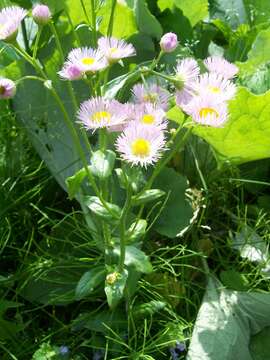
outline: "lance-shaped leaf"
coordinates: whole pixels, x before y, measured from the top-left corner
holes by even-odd
[[[161,190],[157,189],[149,189],[151,190],[147,190],[140,194],[132,197],[132,203],[134,206],[138,206],[150,202],[154,201],[165,195],[165,192]]]
[[[125,263],[126,266],[133,266],[136,270],[137,271],[143,273],[150,273],[153,271],[151,263],[148,256],[141,250],[137,248],[134,246],[126,246]],[[120,249],[121,248],[117,247],[114,249],[114,253],[118,256],[120,256]]]
[[[84,298],[90,295],[105,279],[105,270],[104,266],[97,266],[88,271],[83,274],[78,283],[75,291],[76,299],[79,300]]]
[[[103,203],[101,201],[98,197],[94,196],[85,196],[84,199],[84,204],[96,215],[101,218],[105,220],[110,221],[114,219],[119,219],[121,215],[121,210],[117,205],[113,204],[107,202]]]
[[[143,219],[139,219],[139,220],[132,223],[126,233],[126,242],[131,243],[138,241],[145,235],[147,226],[147,221]]]
[[[65,180],[69,196],[70,199],[73,199],[80,188],[83,181],[87,174],[85,168],[83,168],[78,171],[72,176],[69,177]]]

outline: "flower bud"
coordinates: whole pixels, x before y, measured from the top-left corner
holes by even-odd
[[[177,35],[174,33],[165,33],[167,34],[163,35],[160,41],[160,46],[163,52],[168,53],[173,52],[176,48],[178,46],[178,42]]]
[[[0,99],[9,99],[14,97],[16,92],[16,86],[14,82],[12,80],[4,78],[0,78]]]
[[[40,4],[36,4],[38,5],[35,5],[32,11],[32,15],[35,22],[39,25],[43,25],[47,24],[50,20],[51,16],[51,13],[49,7],[45,5]]]

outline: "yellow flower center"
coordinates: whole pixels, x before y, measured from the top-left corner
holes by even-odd
[[[95,59],[93,58],[88,57],[84,58],[81,60],[84,65],[92,65],[95,61]]]
[[[156,102],[158,98],[158,94],[154,93],[150,94],[147,94],[143,96],[143,100],[146,102],[156,103],[154,102]]]
[[[202,118],[206,118],[208,115],[213,116],[217,118],[219,117],[219,116],[218,112],[214,109],[213,108],[209,108],[205,107],[207,108],[201,108],[200,113],[199,111],[199,116]]]
[[[150,142],[144,139],[140,138],[136,140],[132,143],[132,151],[133,155],[143,158],[149,155],[150,151]]]
[[[213,86],[209,86],[209,90],[213,93],[220,93],[221,92],[220,88]]]
[[[109,112],[105,111],[101,111],[94,113],[92,116],[92,121],[96,123],[100,123],[103,119],[104,120],[108,122],[110,122],[111,118],[111,114]]]
[[[113,47],[109,49],[110,54],[115,54],[113,53],[117,52],[118,49],[114,47]]]
[[[149,114],[145,114],[145,116],[144,114],[141,120],[142,123],[147,124],[153,124],[155,120],[155,117],[153,115]]]

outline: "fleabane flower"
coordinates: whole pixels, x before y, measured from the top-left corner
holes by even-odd
[[[195,96],[188,104],[183,107],[183,109],[187,114],[191,116],[194,121],[203,125],[208,125],[214,127],[222,127],[227,120],[227,106],[225,102],[221,102],[214,97],[214,95],[206,94],[200,96]]]
[[[218,74],[222,76],[226,79],[231,79],[235,77],[239,70],[237,66],[231,63],[222,57],[220,56],[211,56],[213,57],[209,57],[204,60],[204,64],[209,72]]]
[[[51,17],[51,12],[48,6],[41,4],[37,4],[33,7],[32,11],[32,15],[35,22],[39,25],[44,25],[48,23],[50,21]]]
[[[0,40],[12,41],[16,38],[18,29],[22,20],[24,19],[27,14],[26,10],[18,6],[12,6],[4,8],[0,11]]]
[[[134,107],[134,120],[138,123],[142,124],[146,126],[157,126],[161,129],[165,130],[167,126],[166,115],[165,111],[161,108],[159,108],[154,105],[150,103],[146,103],[144,104],[139,104]]]
[[[103,128],[108,128],[108,130],[113,130],[117,131],[118,127],[123,125],[127,119],[127,115],[124,107],[126,106],[115,100],[107,100],[101,97],[95,97],[97,98],[92,98],[82,103],[78,112],[77,117],[82,123],[86,129],[95,131],[96,129]]]
[[[121,134],[117,139],[116,143],[116,147],[117,151],[121,154],[122,159],[128,162],[132,165],[138,165],[146,167],[158,161],[158,160],[162,155],[162,153],[165,149],[165,139],[164,132],[159,128],[153,125],[146,126],[143,124],[139,124],[133,121]]]
[[[231,81],[226,79],[220,75],[215,73],[205,73],[200,76],[194,86],[195,91],[199,94],[197,95],[202,95],[206,92],[207,92],[216,96],[216,99],[221,101],[225,101],[229,100],[233,98],[236,92],[236,87]]]
[[[16,87],[15,83],[11,80],[6,78],[0,78],[0,99],[9,99],[14,97],[16,92]]]
[[[113,37],[101,37],[98,41],[98,47],[99,51],[103,54],[109,63],[113,63],[117,62],[122,59],[136,55],[136,51],[132,44],[127,43],[126,41],[117,39]]]
[[[63,65],[63,67],[59,74],[62,78],[72,80],[80,78],[83,74],[92,73],[105,69],[108,65],[108,63],[101,52],[97,50],[90,48],[84,47],[82,48],[76,48],[71,51],[68,55],[67,60]],[[80,70],[81,76],[79,73]]]
[[[155,83],[148,83],[147,86],[146,86],[142,84],[136,84],[132,89],[134,103],[151,103],[156,106],[161,108],[166,111],[168,107],[168,102],[170,97],[170,93],[157,84]]]
[[[58,72],[59,76],[64,80],[72,80],[70,81],[82,79],[84,73],[81,69],[81,68],[69,61],[68,61],[66,62],[65,62],[63,67],[62,70]]]
[[[176,94],[176,102],[180,107],[185,104],[189,102],[194,94],[194,84],[200,74],[200,70],[197,63],[194,59],[190,58],[186,58],[178,62],[175,71],[175,84],[177,89]]]

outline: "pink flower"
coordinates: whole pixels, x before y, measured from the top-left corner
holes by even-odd
[[[160,107],[164,110],[167,110],[168,106],[168,102],[170,97],[170,93],[157,84],[155,83],[148,83],[146,88],[144,84],[137,84],[132,88],[133,98],[136,104],[137,103],[149,103],[149,102],[158,107]]]
[[[17,32],[21,22],[27,14],[27,11],[22,8],[18,6],[10,6],[12,7],[7,7],[2,9],[0,12],[0,40],[2,40],[11,41],[15,39],[17,35]]]
[[[175,33],[171,33],[171,32],[169,33],[165,33],[167,34],[163,35],[160,41],[160,46],[163,52],[168,53],[173,52],[176,48],[178,45],[178,41],[177,36]]]
[[[51,17],[51,13],[49,7],[45,5],[39,4],[38,4],[34,6],[32,11],[32,15],[36,23],[40,25],[44,25],[48,23],[50,21]]]
[[[118,127],[123,125],[127,120],[126,106],[122,104],[115,100],[107,100],[101,97],[95,97],[97,98],[92,98],[82,103],[79,110],[77,115],[78,119],[82,122],[86,129],[91,130],[96,130],[100,128],[107,128],[112,131],[118,131]]]
[[[156,107],[156,106],[151,103],[142,103],[144,104],[139,104],[134,107],[134,111],[133,118],[136,122],[142,124],[146,126],[156,126],[163,130],[165,130],[167,126],[166,115],[165,111],[161,108]]]
[[[16,93],[16,86],[14,82],[12,80],[4,78],[0,78],[0,99],[9,99],[14,97]]]
[[[178,62],[175,70],[176,72],[175,77],[177,90],[176,95],[176,101],[177,105],[181,106],[187,104],[191,99],[194,94],[194,84],[200,74],[200,70],[196,61],[192,58],[187,58]]]
[[[207,92],[216,96],[216,99],[221,101],[225,101],[229,100],[233,98],[236,92],[236,86],[230,81],[226,79],[220,75],[216,73],[206,73],[202,75],[201,75],[196,83],[195,82],[194,89],[197,91],[198,95],[202,95],[206,93]]]
[[[147,126],[133,122],[132,122],[123,132],[117,139],[116,143],[116,147],[118,151],[121,155],[122,159],[128,162],[132,165],[138,165],[146,167],[158,161],[158,160],[162,155],[162,153],[165,149],[165,137],[163,131],[159,128],[155,126],[151,125]]]
[[[237,66],[229,62],[225,59],[223,57],[217,56],[212,56],[204,60],[204,64],[209,72],[211,73],[215,73],[220,75],[226,79],[230,79],[234,77],[235,77],[239,70]]]
[[[200,124],[204,125],[208,125],[214,127],[222,127],[227,120],[227,106],[225,102],[221,102],[212,95],[208,94],[205,94],[201,96],[195,96],[187,105],[183,106],[183,110],[189,115],[191,116],[194,121]]]
[[[113,63],[117,62],[121,59],[129,57],[134,56],[136,55],[136,51],[132,44],[129,44],[123,40],[119,40],[113,37],[101,37],[98,41],[99,50],[105,57],[109,63]]]
[[[62,79],[67,80],[78,80],[82,78],[84,74],[79,67],[71,62],[65,62],[65,63],[62,70],[58,72],[59,75]]]

